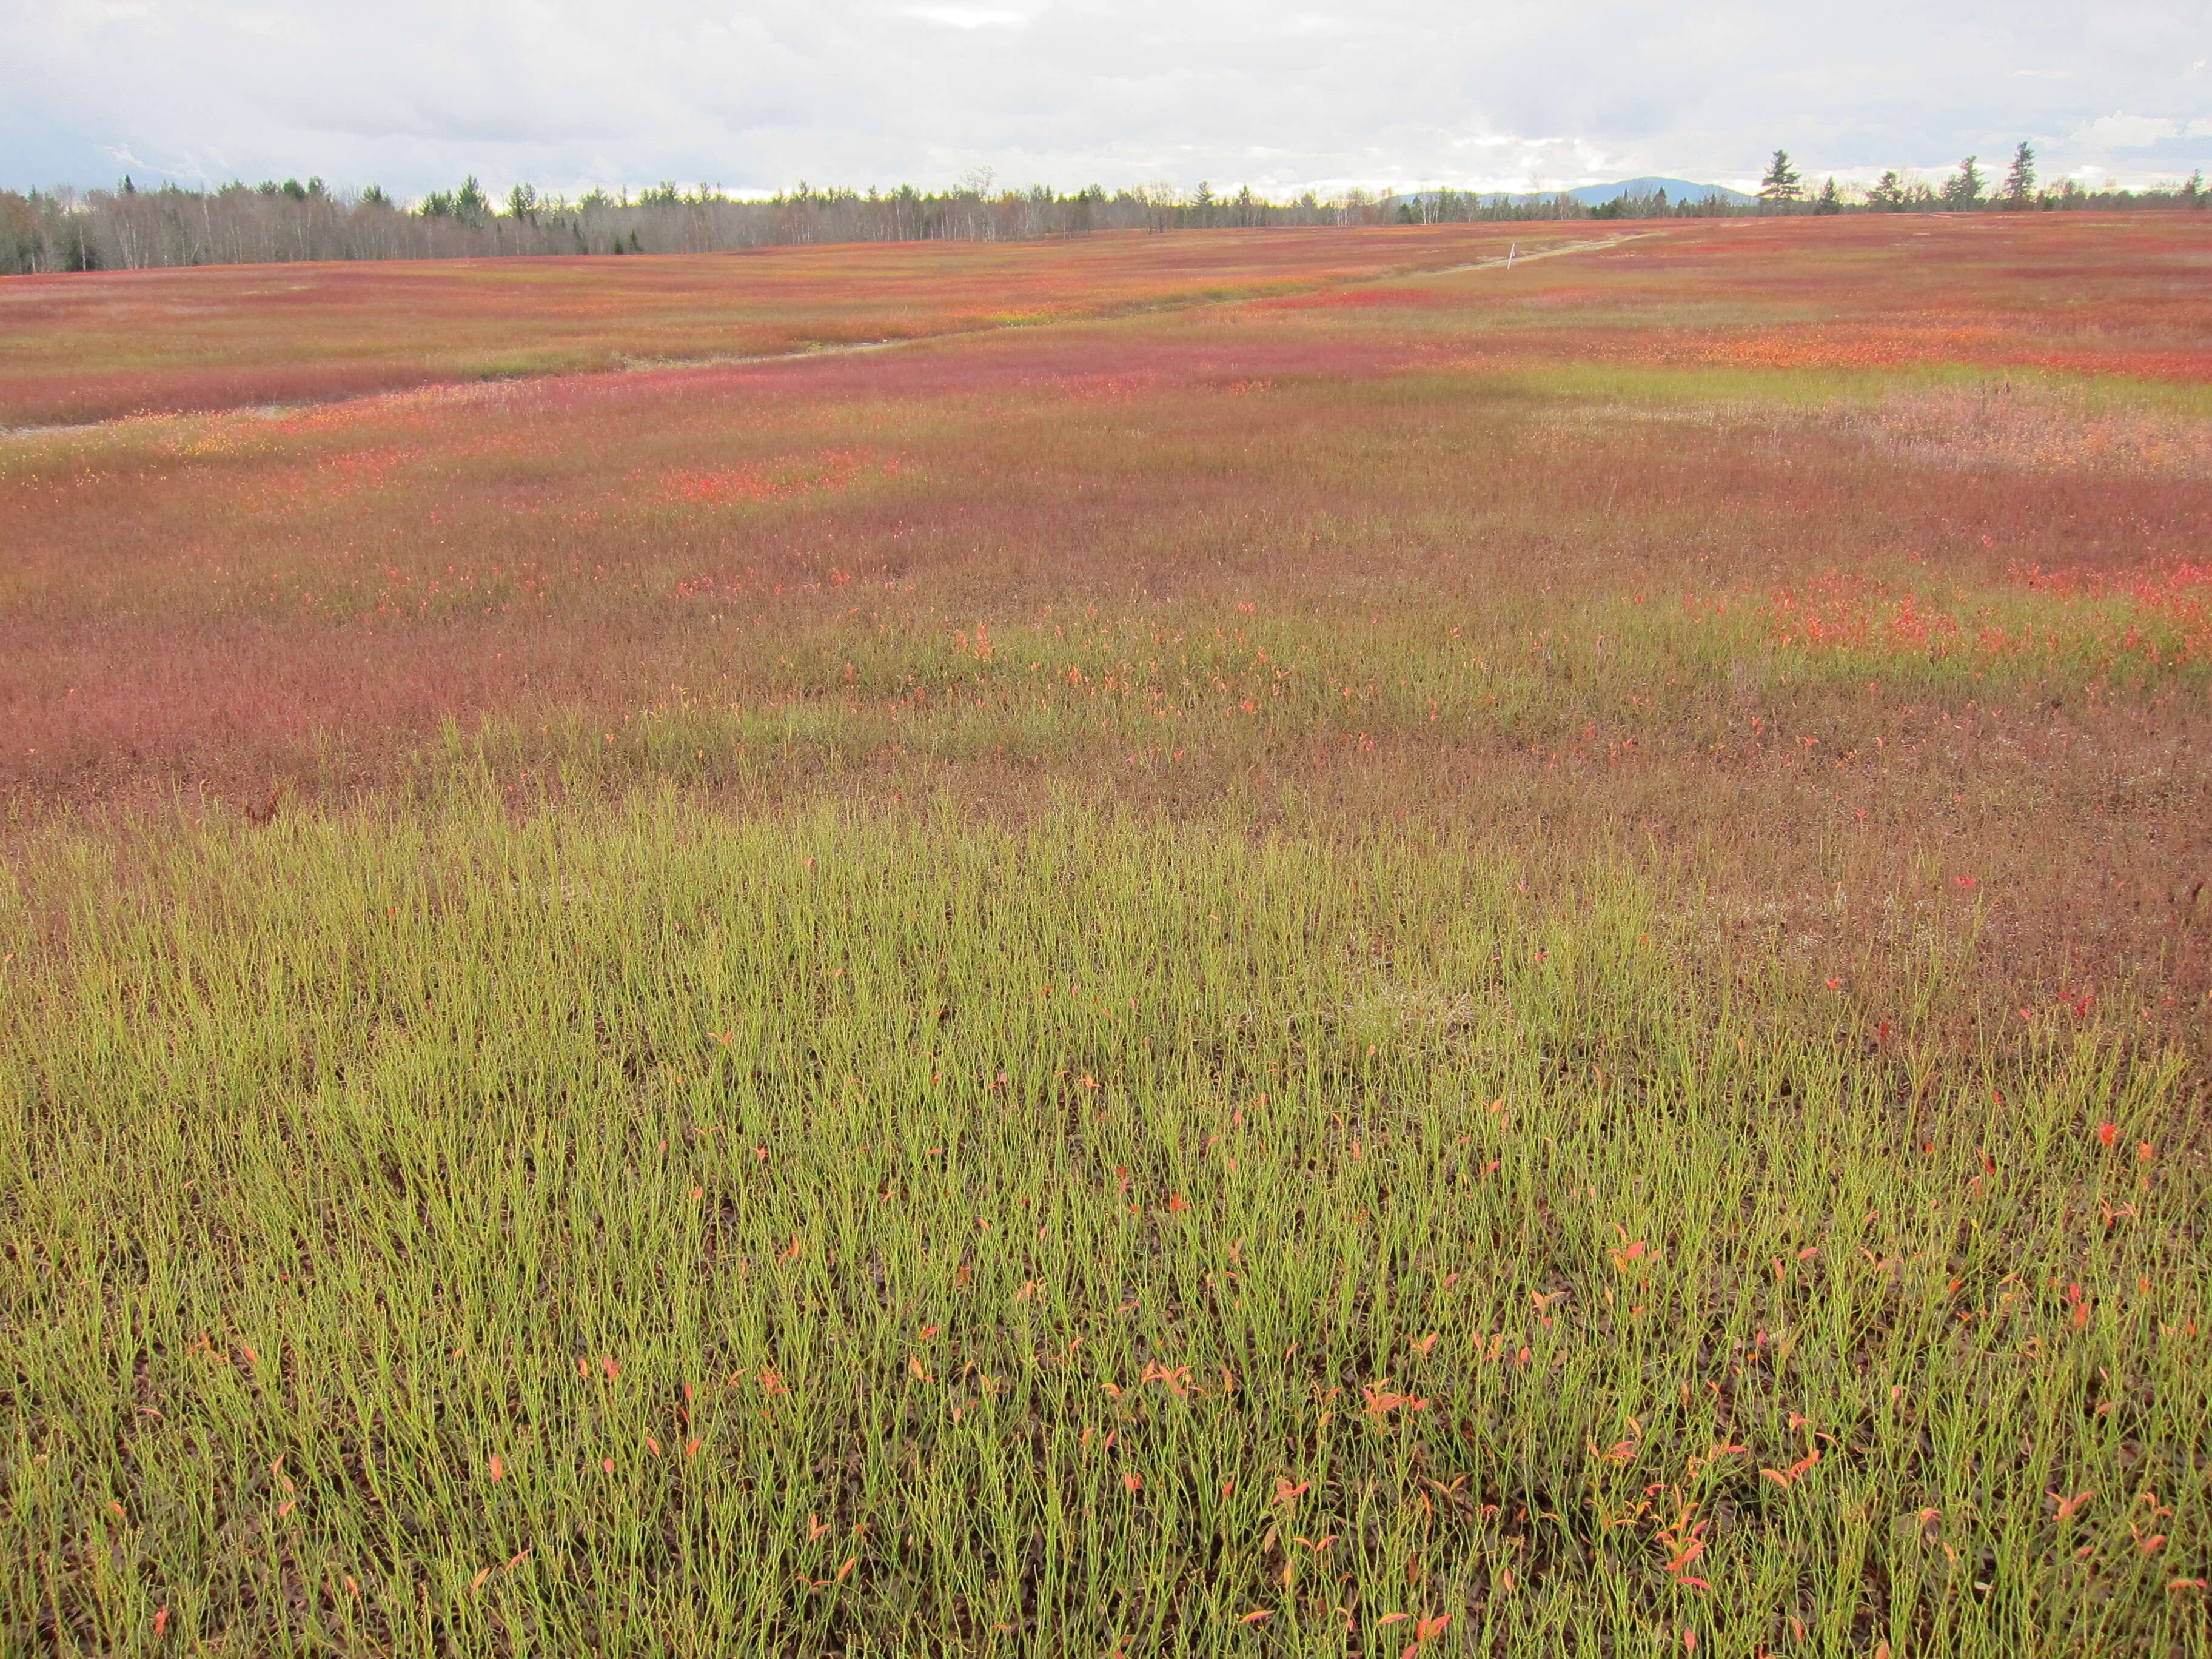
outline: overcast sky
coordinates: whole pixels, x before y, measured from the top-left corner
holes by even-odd
[[[1863,178],[1886,166],[1942,171],[1970,151],[1998,173],[2021,137],[2035,142],[2046,179],[2069,171],[2138,183],[2212,164],[2212,0],[1735,1],[1671,7],[1626,0],[0,0],[0,186],[296,175],[413,195],[474,173],[496,191],[520,180],[560,191],[674,180],[765,192],[797,183],[943,186],[988,167],[1000,185],[1248,184],[1273,193],[1367,186],[1554,187],[1653,173],[1743,185],[1782,144],[1810,175]]]

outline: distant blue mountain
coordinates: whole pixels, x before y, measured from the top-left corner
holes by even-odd
[[[1497,192],[1455,192],[1477,195],[1488,203],[1504,198],[1518,204],[1546,202],[1563,194],[1587,206],[1596,206],[1625,196],[1648,197],[1663,189],[1670,203],[1695,202],[1715,197],[1731,206],[1757,206],[1758,198],[1725,186],[1664,177],[1645,176],[1616,182],[1584,185],[1564,191],[1533,191],[1504,196]],[[1416,204],[1435,198],[1435,190],[1400,193],[1384,198],[1384,205],[1395,206],[1401,203]]]
[[[1733,205],[1756,205],[1757,197],[1720,185],[1695,183],[1673,178],[1645,176],[1613,183],[1581,186],[1564,193],[1587,205],[1597,205],[1624,196],[1650,196],[1663,188],[1671,202],[1697,201],[1715,196]]]

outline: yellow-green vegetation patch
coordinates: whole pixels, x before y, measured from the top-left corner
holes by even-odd
[[[1465,835],[1258,837],[1228,818],[1169,825],[1060,803],[1013,830],[935,810],[737,815],[665,798],[517,814],[465,798],[423,811],[45,844],[1,916],[0,1202],[9,1218],[0,1307],[12,1367],[0,1401],[0,1595],[12,1644],[90,1654],[181,1643],[256,1652],[1273,1652],[1475,1651],[1655,1650],[1691,1632],[1831,1653],[2183,1651],[2202,1637],[2209,1387],[2204,1143],[2170,1066],[2090,1025],[1987,1066],[1928,1064],[1913,1026],[1806,1018],[1782,978],[1721,948],[1698,902],[1596,856],[1570,878]]]

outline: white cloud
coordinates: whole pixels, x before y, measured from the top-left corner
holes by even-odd
[[[1016,27],[1029,21],[1024,14],[1012,11],[954,6],[925,6],[912,9],[908,15],[923,21],[957,29],[968,30],[993,27]]]
[[[2075,140],[2111,149],[2145,149],[2180,131],[2180,124],[2172,119],[2127,115],[2117,112],[2089,123],[2074,132]]]
[[[371,15],[340,0],[0,0],[0,54],[10,82],[0,106],[0,186],[106,180],[126,150],[138,174],[307,176],[417,192],[474,172],[489,185],[702,181],[765,191],[797,182],[944,185],[988,165],[1007,184],[1181,182],[1536,188],[1650,172],[1715,181],[1753,177],[1779,144],[1811,175],[1865,176],[1887,166],[1942,172],[1967,153],[2001,157],[2023,136],[2034,140],[2048,177],[2072,168],[2212,167],[2201,6],[2182,0],[1859,0],[1841,27],[1834,7],[1711,0],[1684,10],[1609,0],[387,0]]]

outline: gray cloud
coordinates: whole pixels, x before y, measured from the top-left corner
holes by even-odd
[[[1902,0],[1790,6],[1740,0],[1680,10],[1634,4],[1414,0],[475,0],[465,7],[407,0],[368,10],[329,0],[0,0],[0,52],[14,86],[0,116],[0,185],[104,182],[122,167],[185,178],[300,174],[417,192],[474,172],[496,188],[521,179],[553,189],[674,179],[769,191],[797,181],[942,185],[987,166],[1005,183],[1252,183],[1272,191],[1352,185],[1540,187],[1653,171],[1741,182],[1784,144],[1808,172],[1863,178],[1887,165],[1940,171],[1969,151],[2000,163],[2021,137],[2035,141],[2048,177],[2072,169],[2141,180],[2212,163],[2212,6],[2197,0],[1958,0],[1940,8]]]

